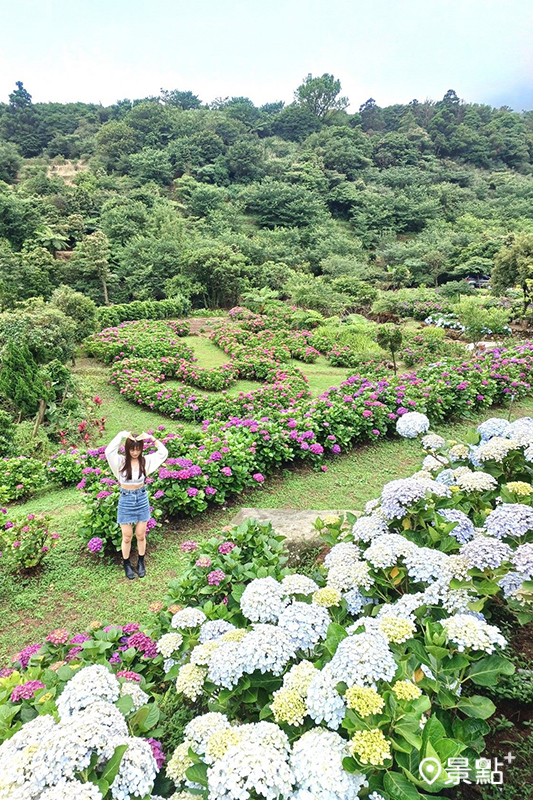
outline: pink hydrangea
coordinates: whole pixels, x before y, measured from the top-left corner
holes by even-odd
[[[207,581],[209,585],[218,585],[224,580],[226,576],[224,572],[220,569],[216,569],[207,575]]]
[[[53,643],[51,644],[59,645],[67,643],[70,635],[67,629],[56,629],[50,632],[46,638],[46,641]]]
[[[121,670],[116,673],[118,678],[123,678],[124,680],[131,681],[138,683],[142,682],[141,681],[141,675],[133,671],[129,670]]]
[[[207,568],[212,565],[211,564],[211,560],[209,557],[205,556],[201,556],[196,560],[195,565],[199,567]]]
[[[35,693],[41,689],[46,688],[45,684],[37,680],[29,681],[24,684],[20,684],[14,687],[10,696],[11,702],[15,703],[23,699],[32,699]]]
[[[180,545],[180,548],[182,552],[192,552],[198,549],[198,545],[195,541],[191,540],[185,540],[187,541],[183,541]]]
[[[233,543],[228,541],[219,545],[218,550],[221,554],[229,554],[236,545]]]

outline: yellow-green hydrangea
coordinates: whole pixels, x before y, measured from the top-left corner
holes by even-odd
[[[391,758],[391,744],[385,737],[382,731],[378,729],[373,729],[362,731],[356,731],[350,743],[349,747],[351,755],[356,755],[363,764],[382,765],[386,759]]]
[[[533,487],[529,484],[523,481],[514,481],[506,484],[506,488],[511,492],[520,496],[527,496],[533,493]]]
[[[345,694],[345,698],[348,708],[353,709],[363,717],[378,713],[383,709],[385,703],[383,699],[374,688],[355,685],[348,688]]]
[[[191,663],[198,665],[209,665],[212,655],[220,646],[221,642],[218,640],[211,640],[196,646],[191,653]]]
[[[392,689],[398,699],[405,700],[412,700],[420,697],[422,693],[421,689],[412,682],[407,680],[399,680],[392,687]]]
[[[450,449],[450,454],[453,458],[457,459],[464,460],[468,459],[469,455],[469,450],[467,446],[463,444],[454,444]]]
[[[240,642],[248,632],[248,630],[242,628],[228,631],[216,640],[218,641],[223,642]]]
[[[176,680],[176,690],[178,694],[182,694],[189,699],[194,701],[201,695],[205,678],[207,674],[207,667],[199,666],[189,663],[181,667]]]
[[[295,691],[305,700],[310,684],[317,672],[316,668],[309,660],[303,660],[295,665],[284,675],[283,682],[283,687]]]
[[[186,777],[186,770],[194,763],[188,753],[190,745],[189,741],[183,741],[175,750],[166,767],[166,773],[169,778],[177,784],[181,783]]]
[[[276,723],[285,723],[291,725],[302,725],[307,711],[305,702],[296,690],[284,688],[282,688],[273,693],[273,699],[271,703],[271,709],[274,715]]]
[[[404,642],[408,639],[413,637],[416,629],[415,625],[411,620],[391,615],[380,617],[378,624],[379,629],[389,642],[400,643]]]
[[[330,526],[334,525],[338,523],[340,519],[338,516],[334,515],[330,515],[323,518],[323,520],[324,524]]]
[[[206,754],[210,759],[217,760],[221,759],[229,748],[234,745],[238,745],[242,739],[242,734],[240,734],[236,728],[226,728],[215,731],[209,738],[206,747]]]
[[[329,586],[322,588],[313,593],[312,598],[313,603],[320,606],[326,607],[339,606],[341,599],[341,593],[336,589]]]

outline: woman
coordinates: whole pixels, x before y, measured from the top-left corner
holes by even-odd
[[[127,579],[135,579],[135,574],[129,560],[134,524],[138,550],[137,574],[141,579],[146,573],[144,558],[146,547],[146,529],[150,514],[149,501],[145,483],[146,476],[155,470],[168,458],[168,450],[160,440],[154,440],[158,452],[143,456],[143,442],[153,438],[144,432],[139,435],[122,430],[105,448],[105,456],[112,471],[120,485],[120,494],[118,506],[117,519],[122,531],[122,541],[121,548],[125,572]],[[125,456],[120,455],[118,451],[122,438],[125,438]]]

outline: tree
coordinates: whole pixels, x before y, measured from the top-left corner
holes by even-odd
[[[349,99],[346,97],[338,97],[341,90],[341,85],[339,80],[334,78],[332,74],[325,73],[320,77],[313,78],[310,72],[302,83],[297,89],[295,93],[295,101],[309,110],[322,121],[331,110],[344,110],[349,104]]]
[[[394,373],[397,374],[396,355],[397,351],[400,349],[403,339],[401,328],[388,323],[379,326],[376,332],[375,340],[380,347],[390,351],[392,357]]]
[[[186,250],[181,259],[181,269],[183,274],[202,287],[201,295],[206,307],[212,308],[221,307],[227,307],[236,303],[244,285],[245,265],[246,261],[243,255],[235,251],[228,246],[213,242],[202,245],[193,250]]]
[[[32,416],[38,409],[40,400],[46,401],[48,393],[38,367],[27,345],[23,343],[9,340],[4,348],[0,370],[0,395],[7,399],[11,405],[19,414],[19,421],[24,416]]]
[[[50,302],[67,316],[74,321],[75,325],[74,339],[78,343],[82,342],[85,338],[92,334],[97,328],[97,307],[93,300],[80,292],[76,292],[69,286],[62,284],[52,294]]]
[[[34,233],[35,238],[43,248],[47,249],[55,256],[56,252],[63,249],[67,243],[68,240],[66,236],[54,230],[48,225],[42,225]]]
[[[176,89],[170,91],[161,89],[161,98],[165,105],[176,107],[185,110],[197,109],[201,108],[202,103],[198,96],[189,91],[180,91]]]
[[[23,161],[16,146],[9,142],[0,143],[0,180],[10,184],[15,182],[23,162]]]
[[[40,298],[31,298],[23,302],[15,309],[0,314],[0,346],[5,346],[9,341],[18,346],[27,346],[36,362],[43,365],[55,359],[64,363],[71,357],[75,347],[75,323],[56,307]]]
[[[261,226],[273,228],[277,226],[304,227],[324,218],[326,214],[324,203],[318,195],[302,186],[294,185],[266,178],[261,184],[252,184],[242,196],[247,210],[256,216]]]
[[[523,292],[523,306],[522,313],[525,313],[533,297],[533,234],[522,233],[509,236],[505,245],[496,253],[494,261],[495,263],[491,277],[493,289],[498,292],[504,292],[509,288],[519,284]]]
[[[110,248],[109,241],[106,235],[103,231],[96,231],[77,244],[73,252],[73,257],[70,263],[76,268],[83,273],[96,274],[101,281],[105,305],[110,305],[108,294],[108,281],[111,271],[109,260],[110,254]]]
[[[140,152],[132,154],[129,158],[130,168],[130,174],[135,177],[139,181],[141,185],[151,180],[163,185],[168,185],[172,182],[173,174],[173,170],[168,153],[158,149],[145,147]]]

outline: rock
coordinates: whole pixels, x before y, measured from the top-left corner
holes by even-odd
[[[299,544],[303,545],[314,544],[320,544],[318,532],[314,529],[313,524],[318,517],[339,516],[347,513],[346,510],[308,510],[257,508],[242,508],[231,521],[231,525],[238,525],[248,519],[255,519],[260,522],[270,522],[277,533],[285,536],[288,544]]]

